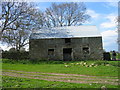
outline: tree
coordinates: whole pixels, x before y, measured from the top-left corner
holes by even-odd
[[[2,36],[3,37],[2,40],[8,44],[13,47],[17,50],[19,50],[23,47],[29,43],[29,39],[28,41],[30,35],[33,31],[34,30],[40,28],[42,25],[41,19],[39,18],[41,18],[41,14],[42,14],[40,11],[35,8],[34,7],[33,5],[25,2],[5,2],[3,3],[2,4],[2,16],[1,21],[2,19],[2,24],[0,33]],[[39,23],[38,21],[39,19]],[[38,25],[39,24],[41,25]]]
[[[19,15],[23,13],[18,13],[17,10],[18,8],[19,10],[20,4],[19,7],[16,7],[15,3],[5,2],[3,2],[2,5],[2,16],[0,18],[1,23],[2,21],[1,25],[2,24],[0,27],[1,31],[0,29],[0,40],[2,37],[2,35],[5,30],[7,30],[10,25],[19,18]],[[16,9],[12,11],[12,8],[15,7]],[[12,12],[12,13],[11,14],[11,12]]]
[[[60,27],[65,26],[71,26],[80,25],[84,23],[84,22],[90,18],[90,16],[86,14],[86,8],[84,4],[85,3],[80,2],[82,3],[76,3],[72,2],[70,3],[65,3],[59,4],[53,3],[51,7],[47,8],[45,12],[46,18],[46,25],[49,27],[55,27],[62,26]]]
[[[3,41],[8,44],[8,45],[13,47],[17,50],[19,51],[20,49],[29,43],[28,38],[29,40],[29,36],[31,32],[30,31],[18,28],[17,30],[13,30],[5,32],[4,31],[3,37],[4,35]]]

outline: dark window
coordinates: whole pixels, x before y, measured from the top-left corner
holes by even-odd
[[[65,43],[70,43],[71,41],[71,39],[69,38],[65,38]]]
[[[83,47],[83,53],[85,54],[89,54],[89,48],[87,47]]]
[[[54,49],[48,49],[48,55],[54,55]]]

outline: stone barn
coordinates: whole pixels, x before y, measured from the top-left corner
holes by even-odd
[[[98,60],[102,59],[103,53],[102,41],[102,37],[100,33],[97,29],[96,26],[68,26],[64,27],[59,27],[46,29],[42,29],[31,34],[30,38],[29,43],[30,59],[35,60],[62,60],[66,61],[73,60]]]

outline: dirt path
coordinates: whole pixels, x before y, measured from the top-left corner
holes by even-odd
[[[100,83],[105,84],[118,85],[118,80],[117,78],[119,77],[112,77],[104,76],[106,77],[100,76],[91,76],[87,75],[73,74],[68,74],[54,73],[49,73],[35,72],[27,72],[23,71],[9,70],[3,70],[2,75],[6,76],[19,77],[34,79],[38,79],[42,80],[53,81],[68,82],[73,83]]]

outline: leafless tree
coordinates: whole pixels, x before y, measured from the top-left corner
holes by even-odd
[[[47,8],[45,12],[46,16],[46,19],[48,27],[64,26],[80,25],[84,23],[84,22],[90,18],[90,16],[86,14],[86,8],[84,4],[85,3],[79,2],[81,3],[76,3],[72,2],[70,3],[63,3],[59,4],[53,3],[51,7]]]
[[[29,40],[28,40],[30,35],[32,32],[32,31],[41,27],[42,27],[42,20],[41,22],[42,13],[38,10],[35,8],[34,7],[32,4],[24,2],[3,2],[2,5],[2,17],[0,19],[2,22],[0,34],[0,38],[2,38],[3,42],[5,42],[9,44],[9,45],[13,47],[17,50],[19,50],[26,45],[27,45]]]
[[[3,34],[3,40],[2,38],[3,42],[4,42],[13,47],[17,50],[19,51],[21,48],[28,44],[28,39],[31,32],[32,31],[27,30],[25,27],[20,25],[20,22],[18,22],[15,24],[13,25],[15,26],[17,30],[13,30],[5,31]],[[17,25],[19,24],[21,27],[21,28]]]

